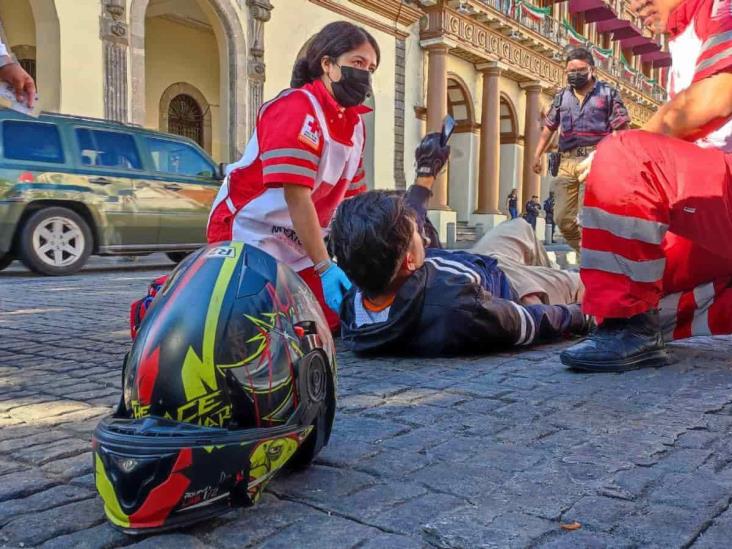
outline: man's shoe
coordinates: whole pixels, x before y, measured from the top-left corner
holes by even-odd
[[[663,340],[657,309],[626,319],[606,319],[591,336],[561,353],[560,358],[561,362],[572,369],[589,372],[621,372],[646,367],[656,367],[668,364],[668,358]]]

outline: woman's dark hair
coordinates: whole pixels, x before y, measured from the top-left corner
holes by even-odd
[[[337,58],[345,53],[357,48],[367,42],[373,47],[377,55],[377,66],[380,61],[380,49],[374,37],[363,28],[348,22],[342,21],[328,24],[317,34],[310,41],[304,56],[296,61],[291,78],[291,87],[298,88],[319,78],[323,73],[321,62],[324,57]]]
[[[392,191],[369,191],[341,203],[332,221],[329,242],[330,251],[337,258],[338,264],[344,271],[352,282],[368,297],[375,297],[386,292],[408,249],[414,232],[414,213],[404,201],[402,196]]]
[[[587,62],[591,66],[595,66],[594,58],[591,52],[587,48],[581,47],[576,47],[569,51],[566,56],[566,62],[568,63],[573,60],[581,60]]]

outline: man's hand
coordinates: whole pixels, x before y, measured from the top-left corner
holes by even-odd
[[[533,162],[532,169],[535,174],[541,175],[542,171],[542,160],[541,156],[535,156]]]
[[[350,290],[352,284],[343,270],[334,263],[331,262],[330,266],[320,275],[323,292],[326,303],[332,310],[338,314],[345,294]]]
[[[578,174],[577,178],[580,183],[584,183],[590,173],[593,159],[594,159],[595,151],[592,151],[590,155],[577,166]]]
[[[17,63],[11,63],[0,67],[0,80],[7,82],[15,92],[16,98],[20,103],[26,103],[29,108],[32,108],[35,100],[36,92],[36,87],[34,82],[30,75]]]
[[[415,156],[417,167],[417,177],[423,177],[428,176],[435,177],[441,172],[447,163],[450,155],[450,147],[446,145],[443,146],[441,141],[442,137],[441,133],[436,132],[428,134],[424,137],[415,152]]]

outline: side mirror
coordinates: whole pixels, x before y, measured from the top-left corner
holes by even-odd
[[[226,164],[224,163],[219,163],[217,166],[215,176],[216,179],[222,181],[225,179],[226,173]]]

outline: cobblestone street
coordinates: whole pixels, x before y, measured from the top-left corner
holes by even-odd
[[[93,482],[89,443],[94,425],[119,400],[121,359],[129,346],[128,303],[144,294],[148,281],[166,271],[163,267],[130,266],[113,270],[95,270],[64,278],[40,278],[17,272],[0,276],[0,547],[97,548],[121,546],[186,548],[203,547],[238,548],[247,546],[299,548],[526,547],[729,547],[732,536],[732,358],[732,339],[699,339],[673,346],[677,362],[665,368],[614,375],[579,375],[566,371],[557,358],[561,345],[547,346],[522,353],[449,360],[361,359],[342,352],[339,362],[339,407],[331,443],[308,471],[277,477],[257,507],[232,512],[212,522],[175,533],[147,538],[127,537],[107,525]],[[582,527],[570,532],[561,527],[577,521]]]

